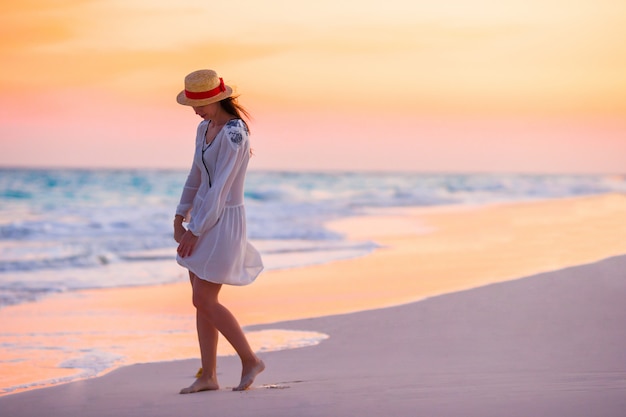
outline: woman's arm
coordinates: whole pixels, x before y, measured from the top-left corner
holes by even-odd
[[[184,217],[183,215],[177,214],[176,213],[174,220],[174,240],[178,243],[182,242],[181,241],[182,237],[187,230],[183,225]]]

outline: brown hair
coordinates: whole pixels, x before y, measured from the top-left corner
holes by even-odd
[[[243,116],[248,120],[250,119],[250,115],[246,109],[237,101],[238,96],[230,96],[220,101],[221,108],[228,113],[235,116],[243,121],[245,125],[247,130],[250,131],[249,127],[246,121]]]

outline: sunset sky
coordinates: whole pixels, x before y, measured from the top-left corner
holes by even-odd
[[[214,68],[240,95],[240,101],[252,112],[253,169],[292,170],[399,170],[453,172],[591,172],[626,173],[626,3],[622,0],[454,0],[438,2],[417,0],[355,1],[234,0],[221,2],[188,0],[22,0],[0,4],[0,166],[183,168],[189,167],[198,115],[174,102],[186,74],[200,68]]]

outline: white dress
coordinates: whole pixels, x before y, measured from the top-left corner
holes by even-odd
[[[193,163],[184,187],[176,213],[185,217],[190,231],[199,238],[192,254],[184,259],[177,255],[177,262],[200,278],[214,283],[236,285],[246,285],[254,281],[263,269],[260,253],[247,241],[246,218],[244,204],[244,181],[250,154],[248,131],[242,120],[234,119],[226,124],[208,146],[205,142],[205,137],[210,121],[204,121],[198,126],[195,151]]]

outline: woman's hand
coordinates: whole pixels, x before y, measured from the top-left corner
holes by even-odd
[[[183,225],[183,222],[184,218],[180,215],[176,215],[174,219],[174,240],[179,244],[183,235],[187,230],[186,229]]]
[[[187,230],[182,224],[183,223],[176,224],[175,222],[174,227],[174,240],[178,243],[180,243],[183,235],[184,235]]]
[[[198,239],[198,237],[194,235],[190,230],[186,230],[182,236],[180,240],[179,245],[177,251],[178,255],[183,258],[191,255],[194,249]]]

